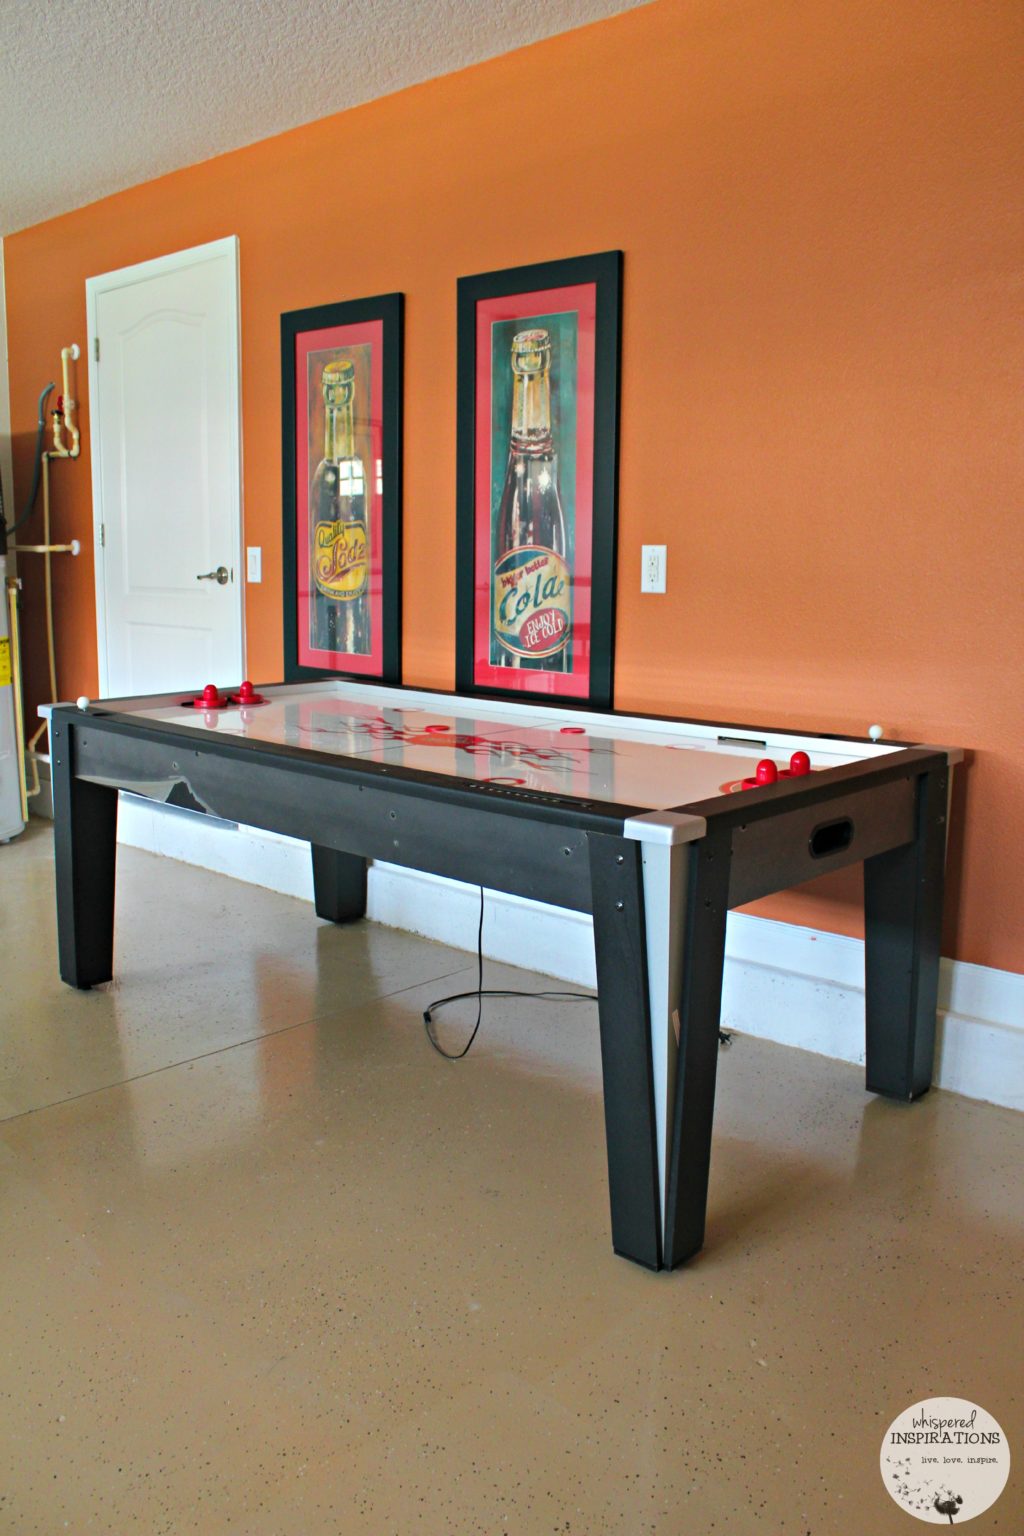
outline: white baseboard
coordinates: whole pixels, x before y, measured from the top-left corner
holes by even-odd
[[[736,912],[729,916],[723,1007],[723,1026],[853,1063],[864,1062],[863,942]],[[936,1085],[970,1097],[1024,1110],[1024,975],[942,959]],[[121,795],[120,841],[311,901],[312,881],[308,844]],[[595,985],[592,927],[589,917],[501,893],[488,892],[482,944],[487,958],[523,965],[582,987]],[[369,872],[368,917],[473,952],[476,947],[479,901],[477,888],[387,864],[374,864]]]

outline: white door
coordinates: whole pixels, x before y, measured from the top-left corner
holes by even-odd
[[[87,280],[92,463],[96,537],[97,626],[101,696],[115,696],[237,683],[243,674],[238,276],[238,242],[234,237]]]

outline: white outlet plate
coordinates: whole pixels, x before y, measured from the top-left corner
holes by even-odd
[[[641,593],[665,593],[666,585],[667,545],[643,545],[642,550]]]
[[[247,547],[247,581],[254,584],[261,583],[262,578],[261,571],[262,550],[260,546]]]

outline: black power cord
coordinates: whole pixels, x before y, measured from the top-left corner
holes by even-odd
[[[553,990],[527,991],[508,989],[483,989],[483,975],[482,933],[483,929],[485,892],[481,885],[477,945],[478,984],[474,990],[451,995],[435,1000],[424,1010],[423,1019],[427,1038],[432,1048],[447,1061],[458,1061],[465,1057],[473,1045],[482,1020],[482,1003],[484,997],[515,997],[531,999],[565,999],[579,1001],[598,1002],[597,995],[576,991]],[[435,1011],[451,1003],[474,998],[477,1000],[477,1016],[471,1033],[463,1049],[457,1052],[448,1052],[439,1043],[432,1030],[432,1019]],[[732,1044],[732,1033],[719,1029],[718,1035],[719,1045],[726,1048]]]
[[[434,1050],[447,1061],[459,1061],[467,1055],[474,1042],[482,1021],[482,1005],[484,997],[516,997],[534,999],[568,999],[582,1001],[597,1002],[596,995],[583,992],[554,990],[528,991],[509,989],[483,989],[483,966],[482,939],[484,915],[484,888],[480,886],[480,905],[477,946],[478,982],[474,990],[451,995],[434,1001],[424,1010],[423,1017],[427,1039]],[[436,1010],[454,1002],[473,998],[477,999],[477,1016],[469,1038],[462,1050],[455,1052],[446,1051],[439,1043],[432,1030],[432,1016]]]

